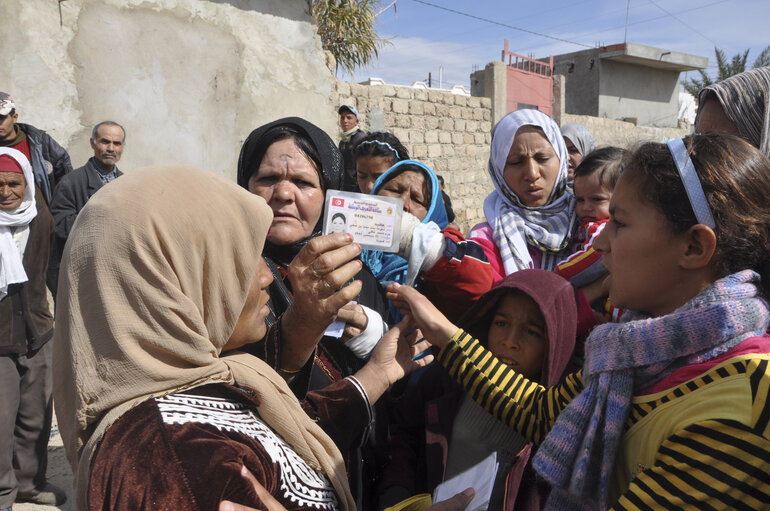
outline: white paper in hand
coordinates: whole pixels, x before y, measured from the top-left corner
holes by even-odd
[[[476,495],[467,507],[465,511],[482,511],[487,510],[491,496],[498,467],[495,451],[492,454],[476,465],[437,486],[433,494],[433,503],[443,502],[470,487],[474,489]]]
[[[346,323],[344,321],[337,319],[331,323],[324,333],[325,337],[326,336],[337,338],[342,337]]]

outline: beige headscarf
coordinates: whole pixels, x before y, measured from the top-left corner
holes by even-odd
[[[75,474],[79,509],[86,509],[91,460],[104,433],[124,413],[148,399],[211,383],[227,382],[255,392],[260,401],[259,414],[309,464],[329,477],[344,509],[354,509],[341,454],[328,436],[306,415],[282,378],[258,358],[239,352],[220,358],[219,353],[231,334],[243,306],[258,263],[272,214],[263,200],[232,183],[200,169],[173,167],[137,170],[109,184],[92,197],[80,213],[65,248],[57,303],[54,348],[54,391],[56,412],[67,455]]]

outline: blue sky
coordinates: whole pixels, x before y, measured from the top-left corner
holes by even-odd
[[[482,69],[490,61],[500,59],[505,39],[509,39],[510,50],[526,56],[542,57],[581,50],[586,48],[623,42],[628,0],[397,0],[396,4],[378,17],[376,27],[379,35],[391,42],[381,49],[379,58],[375,64],[355,72],[353,76],[338,71],[338,79],[359,82],[371,77],[380,77],[388,83],[407,84],[426,79],[431,71],[435,87],[442,67],[444,88],[457,84],[468,86],[474,65]],[[713,46],[721,47],[729,57],[750,48],[748,66],[770,42],[770,0],[631,0],[628,12],[627,41],[708,57],[711,72],[715,68]],[[470,15],[549,36],[536,35],[474,18]],[[392,0],[381,0],[386,7]],[[467,13],[462,15],[445,9]]]

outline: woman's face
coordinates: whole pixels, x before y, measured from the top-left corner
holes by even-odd
[[[420,220],[423,220],[427,214],[430,202],[427,193],[427,187],[425,182],[425,178],[422,172],[412,171],[407,170],[399,174],[385,183],[379,191],[378,195],[391,197],[402,198],[404,202],[403,209],[416,217]]]
[[[699,113],[695,130],[696,133],[724,133],[741,136],[734,122],[728,118],[720,102],[712,97],[699,106]]]
[[[663,214],[654,206],[641,199],[638,193],[639,178],[626,174],[620,177],[610,200],[610,220],[594,242],[594,248],[603,255],[602,264],[609,273],[603,284],[603,290],[608,291],[611,304],[618,308],[625,308],[660,316],[673,311],[687,301],[688,297],[682,295],[684,273],[677,262],[684,251],[682,244],[687,243],[683,235],[673,234]]]
[[[545,320],[537,304],[527,295],[517,292],[505,294],[501,299],[498,304],[488,331],[488,346],[490,351],[502,362],[529,379],[536,381],[540,378],[547,341],[547,337]]]
[[[22,173],[14,172],[5,172],[0,172],[0,210],[5,211],[12,211],[19,207],[23,201],[26,185],[26,181]]]
[[[290,245],[306,238],[313,232],[323,210],[324,192],[321,186],[319,174],[311,160],[302,153],[293,138],[285,138],[276,141],[269,146],[255,174],[248,181],[248,190],[264,198],[273,211],[274,217],[267,238],[276,245]]]
[[[503,178],[506,183],[524,205],[528,207],[540,207],[547,203],[558,177],[560,165],[559,159],[551,144],[540,129],[532,126],[524,126],[517,131],[508,155],[503,172]]]
[[[359,188],[362,193],[369,194],[373,188],[376,180],[387,170],[394,164],[391,158],[382,156],[361,156],[356,158],[356,175]]]
[[[223,348],[222,352],[240,348],[244,345],[260,341],[265,335],[267,331],[265,320],[270,311],[267,303],[270,298],[266,288],[273,282],[273,276],[262,257],[253,276],[246,300],[242,310],[237,320],[232,334]]]
[[[573,142],[569,138],[565,136],[563,138],[567,149],[568,155],[568,178],[570,181],[574,179],[574,172],[578,165],[579,166],[583,159],[583,156]]]

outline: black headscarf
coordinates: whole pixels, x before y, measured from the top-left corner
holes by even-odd
[[[329,135],[315,125],[301,118],[295,117],[287,117],[261,126],[252,131],[242,146],[238,162],[237,173],[238,184],[247,189],[249,180],[257,170],[269,146],[275,141],[288,135],[297,135],[309,140],[317,152],[320,159],[319,175],[323,191],[341,188],[343,171],[341,154]],[[267,241],[263,254],[280,266],[287,267],[309,240],[321,234],[323,220],[322,213],[310,236],[293,244],[280,246]]]

